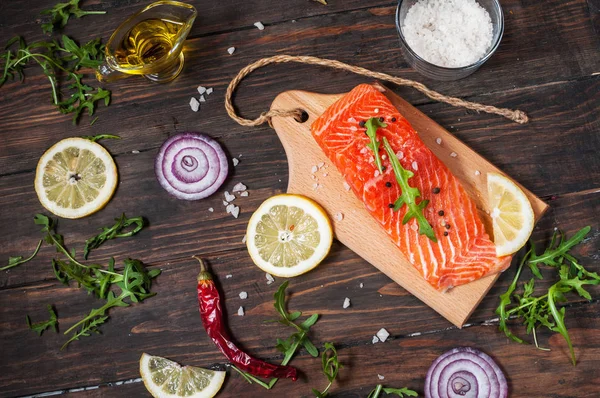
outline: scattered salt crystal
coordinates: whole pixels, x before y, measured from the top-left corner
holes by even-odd
[[[264,25],[260,22],[255,22],[254,25],[255,26],[260,30],[262,30],[260,31],[264,30]]]
[[[416,232],[417,230],[418,232],[418,226],[416,224],[412,224],[410,227],[412,230]]]
[[[320,162],[318,165],[319,168],[321,168],[326,164],[324,162]]]
[[[375,108],[374,111],[374,113],[379,113],[379,108]]]
[[[350,185],[345,181],[344,180],[343,185],[345,190],[348,191],[351,189]]]
[[[232,191],[235,192],[241,192],[246,191],[247,188],[243,183],[239,182],[233,187]]]
[[[141,152],[138,150],[132,150],[131,153],[134,154],[138,154]]]
[[[225,199],[227,202],[231,202],[236,199],[235,195],[231,194],[227,191],[224,192]]]
[[[240,300],[241,299],[247,299],[248,295],[249,294],[245,291],[243,291],[239,293]]]
[[[234,206],[234,207],[231,211],[231,213],[234,218],[238,218],[240,211],[239,207],[238,206]]]
[[[363,147],[360,152],[362,154],[364,154],[368,152],[368,148],[364,147]]]
[[[427,61],[442,67],[460,67],[472,64],[483,58],[492,45],[493,27],[489,13],[475,0],[428,0],[426,1],[419,1],[409,8],[401,28],[407,43],[412,50]]]
[[[199,98],[199,102],[203,103],[207,101],[206,100],[204,96],[205,95],[201,95]]]
[[[404,158],[404,156],[403,152],[399,151],[396,154],[397,158],[400,160]]]
[[[192,111],[197,112],[199,109],[200,104],[198,100],[194,97],[192,97],[189,104],[192,110]]]
[[[236,158],[232,158],[232,162],[234,167],[238,165],[239,164],[239,160]]]
[[[359,285],[360,288],[363,288],[364,286],[363,282],[362,284],[361,282]]]
[[[234,53],[235,49],[235,47],[231,47],[227,49],[227,51],[231,56]]]
[[[375,178],[379,177],[380,173],[379,170],[375,170],[374,175]]]
[[[245,234],[244,237],[242,239],[242,243],[246,243],[247,237]]]
[[[350,123],[356,123],[356,119],[353,117],[349,117],[347,121]]]
[[[377,336],[373,336],[372,340],[372,344],[375,344],[379,342],[379,338]]]
[[[323,177],[327,177],[328,175],[328,173],[323,173]]]
[[[267,284],[271,284],[276,281],[275,280],[271,274],[267,273],[266,274]]]
[[[435,140],[438,145],[441,145],[442,143],[442,139],[440,138],[436,138],[436,140]]]
[[[343,213],[339,212],[335,214],[334,218],[338,221],[342,221],[344,216]]]
[[[245,197],[249,196],[249,195],[248,191],[243,191],[245,192],[242,192],[241,191],[240,196]]]
[[[345,309],[349,307],[350,307],[350,300],[347,296],[344,300],[343,304],[343,308]]]
[[[359,129],[355,126],[351,126],[350,129],[352,131],[356,131]]]
[[[222,202],[224,206],[228,206],[229,204],[230,203],[224,200]]]
[[[413,161],[412,164],[412,168],[416,171],[418,170],[418,166],[416,161]]]
[[[313,186],[313,190],[317,190],[319,188],[319,184],[318,183],[314,183]]]
[[[387,155],[383,154],[381,157],[382,160],[386,160],[387,159]]]
[[[475,175],[478,176],[482,173],[478,170],[475,170]]]
[[[316,173],[318,171],[318,167],[315,165],[313,165],[311,169],[312,174],[313,173]]]
[[[232,274],[228,274],[224,277],[226,277],[226,279],[228,279],[232,278]]]
[[[377,375],[379,380],[384,380],[385,377],[383,375],[379,374]]]
[[[240,316],[244,316],[244,310],[242,306],[240,306],[237,313],[239,317]]]
[[[212,94],[213,92],[213,88],[207,88],[206,93],[208,95]],[[239,157],[243,156],[240,153]]]
[[[385,342],[389,336],[390,335],[388,331],[384,328],[381,328],[377,333],[376,335],[381,342]]]
[[[228,204],[226,207],[226,211],[227,213],[231,213],[235,207],[236,206],[232,204]]]
[[[213,209],[212,207],[207,210],[210,212],[214,212],[214,207]]]
[[[456,158],[458,156],[457,153],[453,152],[449,155],[452,157]]]
[[[198,93],[201,95],[205,93],[206,92],[206,88],[202,86],[198,86],[197,89]]]

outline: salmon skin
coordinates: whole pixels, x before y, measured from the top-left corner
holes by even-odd
[[[327,156],[336,166],[358,199],[362,201],[369,212],[381,225],[410,262],[434,288],[443,291],[504,270],[510,265],[511,256],[497,257],[495,246],[486,232],[475,205],[457,179],[423,142],[407,120],[402,116],[385,95],[370,85],[362,83],[328,108],[311,126],[312,135]],[[388,126],[377,129],[377,137],[381,142],[385,136],[403,167],[413,172],[414,176],[408,179],[409,185],[419,189],[421,194],[420,200],[430,200],[422,212],[433,229],[438,242],[419,234],[417,220],[413,218],[403,225],[402,220],[407,211],[405,204],[396,212],[391,206],[402,193],[389,160],[382,144],[379,153],[382,160],[383,174],[377,169],[372,148],[367,147],[370,141],[363,123],[373,117],[379,118]]]

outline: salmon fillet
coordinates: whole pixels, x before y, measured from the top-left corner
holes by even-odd
[[[459,182],[445,165],[426,146],[409,123],[385,96],[371,85],[363,84],[358,86],[327,109],[311,126],[312,135],[327,156],[336,166],[358,199],[362,201],[369,212],[381,225],[410,262],[434,288],[443,291],[504,270],[510,265],[511,256],[497,257],[495,247],[485,230],[474,203]],[[413,172],[414,176],[408,179],[410,186],[418,188],[421,193],[420,200],[430,200],[422,212],[434,231],[437,243],[418,232],[418,224],[415,218],[403,225],[402,220],[408,208],[405,204],[396,212],[390,206],[402,194],[391,165],[382,144],[380,151],[384,172],[380,174],[375,164],[373,151],[366,146],[370,141],[360,123],[372,117],[382,117],[387,127],[377,129],[377,137],[381,141],[386,137],[404,168]]]

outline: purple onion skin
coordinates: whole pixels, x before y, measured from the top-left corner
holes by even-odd
[[[508,394],[508,383],[502,371],[490,356],[476,349],[468,347],[458,347],[444,353],[433,362],[427,373],[424,386],[425,398],[468,398],[472,397],[497,398],[506,398]],[[489,384],[490,392],[489,397],[480,394],[479,388]],[[454,372],[448,375],[449,371],[443,372],[452,365],[457,368]],[[478,379],[476,374],[484,373],[484,378]],[[440,376],[444,376],[446,379],[440,380]]]
[[[223,183],[228,175],[229,163],[226,155],[219,143],[204,133],[186,132],[172,136],[163,143],[155,159],[155,174],[160,185],[170,194],[178,199],[189,200],[197,200],[205,198],[217,191]],[[194,152],[185,156],[176,156],[184,151]],[[202,152],[203,156],[193,156],[198,154]],[[166,158],[172,158],[170,163]],[[179,158],[179,162],[174,161]]]

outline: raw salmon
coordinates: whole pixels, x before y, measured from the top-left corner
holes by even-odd
[[[310,126],[313,136],[328,157],[337,167],[358,198],[362,201],[369,212],[383,227],[404,255],[433,287],[443,291],[504,270],[510,265],[511,256],[497,257],[495,247],[485,230],[474,203],[459,182],[448,169],[426,146],[408,122],[385,96],[371,85],[364,84],[358,86],[331,106]],[[400,195],[401,191],[383,146],[379,149],[385,172],[379,173],[375,164],[373,151],[366,146],[370,141],[361,123],[372,117],[382,118],[388,127],[377,129],[377,136],[380,141],[385,136],[405,169],[412,171],[415,175],[408,180],[411,186],[420,189],[421,199],[430,201],[422,212],[434,230],[437,243],[418,232],[418,224],[415,218],[403,225],[402,220],[408,208],[405,204],[396,212],[390,207]]]

